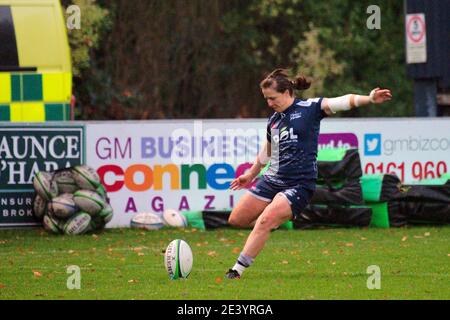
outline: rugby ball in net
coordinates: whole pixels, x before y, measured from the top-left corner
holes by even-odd
[[[43,219],[43,226],[45,230],[51,233],[59,234],[60,233],[59,222],[55,219],[46,214]]]
[[[73,193],[79,189],[79,188],[72,175],[72,171],[70,169],[66,169],[55,173],[54,177],[54,181],[57,183],[59,193]]]
[[[105,188],[101,183],[98,188],[95,191],[106,200],[107,198],[107,193]]]
[[[49,209],[57,218],[66,219],[71,216],[79,210],[78,206],[75,204],[73,195],[71,194],[66,193],[54,198],[53,198],[51,202],[49,202]]]
[[[42,220],[47,211],[47,202],[38,194],[36,194],[36,195],[33,202],[33,212],[35,217],[40,221]]]
[[[163,218],[165,222],[168,226],[175,227],[186,227],[187,225],[187,220],[183,214],[174,209],[168,209],[163,212]]]
[[[102,218],[102,220],[106,223],[110,222],[113,216],[113,209],[109,203],[106,203],[104,207],[98,214],[98,216]]]
[[[88,213],[82,212],[76,214],[67,221],[64,226],[64,233],[68,235],[77,235],[82,234],[90,229],[91,217]]]
[[[104,199],[99,195],[95,192],[90,190],[79,190],[74,193],[74,201],[77,206],[83,211],[88,213],[94,215],[98,213],[102,210],[105,205]]]
[[[91,217],[90,228],[90,230],[92,230],[96,231],[100,230],[104,228],[106,224],[102,218],[98,216],[94,216],[96,217]]]
[[[86,165],[80,165],[72,168],[72,175],[76,183],[80,188],[80,189],[91,190],[95,190],[101,185],[99,176],[96,171],[92,168]]]
[[[130,227],[133,228],[140,228],[148,230],[157,230],[161,229],[164,225],[162,218],[158,215],[154,213],[150,212],[142,212],[144,213],[139,213],[134,216],[131,220],[130,223]]]
[[[193,262],[193,256],[192,251],[189,245],[184,240],[176,239],[171,242],[168,246],[165,252],[164,259],[165,268],[169,275],[169,277],[173,280],[181,278],[187,278],[192,270]]]
[[[44,200],[48,201],[57,196],[58,194],[58,187],[51,174],[47,172],[46,172],[41,171],[36,173],[33,179],[33,185],[35,190]]]

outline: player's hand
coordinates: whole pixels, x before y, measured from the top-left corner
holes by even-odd
[[[392,95],[390,90],[388,89],[384,89],[376,88],[370,92],[370,100],[372,103],[379,104],[384,103],[382,102],[388,101],[392,99]]]
[[[246,174],[242,174],[244,175],[241,175],[237,178],[232,181],[230,185],[230,189],[233,190],[239,190],[246,187],[250,185],[253,180],[253,179],[250,175]]]

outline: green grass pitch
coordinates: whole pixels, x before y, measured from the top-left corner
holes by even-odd
[[[278,230],[273,232],[264,250],[240,280],[224,280],[224,272],[233,265],[250,230],[223,229],[211,231],[193,229],[165,229],[157,231],[149,231],[134,229],[108,229],[96,235],[64,236],[49,235],[41,229],[25,230],[0,230],[0,299],[138,299],[163,300],[276,299],[450,299],[450,226],[440,227],[415,227],[395,229],[358,229]],[[194,256],[194,267],[188,279],[170,280],[163,265],[163,251],[172,239],[185,239],[191,246]],[[81,272],[80,289],[68,289],[67,282],[72,273],[67,273],[67,268],[72,265],[78,266]],[[380,268],[380,289],[368,289],[367,285],[373,273],[367,273],[367,268],[373,264]]]

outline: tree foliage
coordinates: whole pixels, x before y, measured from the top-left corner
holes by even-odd
[[[95,0],[75,0],[71,1],[63,1],[62,3],[67,15],[66,9],[71,5],[75,5],[79,7],[80,11],[80,20],[82,20],[82,25],[80,22],[80,29],[68,29],[69,41],[72,52],[73,73],[75,77],[80,77],[83,70],[89,68],[91,63],[90,54],[92,50],[98,48],[102,34],[108,27],[110,21],[108,18],[108,10],[100,7],[95,3]]]
[[[303,74],[313,80],[312,88],[298,95],[305,97],[318,96],[335,96],[351,93],[366,94],[377,85],[393,90],[394,100],[380,107],[363,108],[346,112],[342,116],[412,116],[412,86],[406,75],[404,56],[403,6],[401,1],[379,0],[377,4],[381,10],[381,29],[369,30],[365,24],[370,15],[365,11],[372,1],[364,0],[356,2],[348,0],[323,1],[311,0],[192,0],[188,1],[178,0],[113,0],[109,1],[77,0],[90,4],[85,10],[97,10],[98,21],[89,23],[92,30],[87,30],[90,39],[100,39],[97,46],[88,47],[89,59],[82,59],[86,64],[75,61],[81,72],[75,88],[78,98],[79,118],[86,119],[219,118],[248,117],[266,117],[270,112],[260,94],[259,83],[265,74],[281,66]]]

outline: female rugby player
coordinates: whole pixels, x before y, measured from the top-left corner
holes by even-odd
[[[301,76],[297,76],[294,80],[290,80],[287,69],[277,69],[271,73],[260,83],[260,87],[269,107],[275,111],[268,121],[267,130],[267,142],[250,169],[230,183],[230,189],[238,190],[249,186],[269,160],[271,165],[255,186],[243,195],[229,217],[230,225],[243,228],[253,227],[243,249],[238,258],[236,263],[226,274],[227,278],[240,278],[245,269],[249,267],[263,248],[271,232],[285,222],[294,218],[302,211],[309,202],[314,192],[318,172],[316,163],[320,125],[321,120],[325,117],[340,111],[348,110],[373,103],[379,104],[392,99],[390,90],[377,88],[373,89],[368,96],[363,95],[351,94],[333,98],[319,98],[303,100],[296,97],[294,91],[308,89],[311,83]]]

